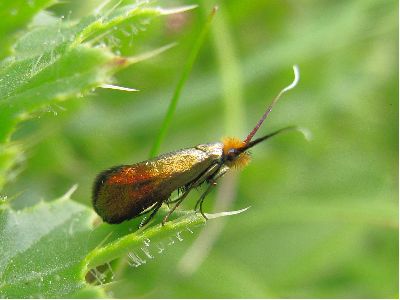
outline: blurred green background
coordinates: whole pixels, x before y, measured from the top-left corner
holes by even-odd
[[[122,36],[115,48],[123,55],[135,55],[175,41],[178,45],[165,53],[120,72],[114,81],[119,85],[141,89],[136,93],[97,89],[91,96],[66,102],[21,125],[14,137],[28,145],[18,178],[6,187],[5,194],[19,196],[12,204],[16,207],[26,207],[43,198],[54,199],[78,182],[79,188],[73,198],[90,206],[92,180],[98,172],[113,165],[132,163],[145,160],[156,137],[169,102],[193,43],[212,5],[218,4],[220,9],[184,90],[170,129],[161,148],[162,153],[207,142],[214,142],[227,135],[243,137],[250,131],[271,99],[292,80],[292,64],[299,64],[302,78],[297,88],[283,97],[265,123],[259,135],[289,125],[297,125],[309,129],[314,137],[309,142],[295,132],[281,135],[254,149],[252,163],[240,172],[233,172],[220,187],[207,198],[205,210],[211,212],[222,206],[217,201],[224,197],[224,185],[234,191],[228,209],[252,208],[243,214],[207,224],[205,240],[195,242],[199,231],[139,268],[118,267],[117,282],[107,287],[110,297],[167,298],[256,298],[302,297],[335,298],[398,298],[398,4],[396,0],[325,1],[232,1],[161,1],[163,8],[198,3],[198,8],[192,11],[153,20],[149,26],[133,35]],[[99,2],[69,1],[50,8],[55,15],[78,18],[94,8]],[[184,207],[192,210],[200,189],[186,201]],[[187,252],[193,244],[206,254],[202,261],[197,253]],[[186,263],[193,263],[190,272],[184,267]]]

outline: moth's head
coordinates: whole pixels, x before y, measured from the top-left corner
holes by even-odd
[[[223,145],[223,160],[226,165],[230,167],[240,168],[245,166],[249,163],[251,158],[249,153],[245,151],[245,146],[246,146],[245,142],[240,140],[239,138],[228,137],[223,139],[222,143]]]

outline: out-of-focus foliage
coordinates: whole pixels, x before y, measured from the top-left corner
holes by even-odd
[[[244,124],[239,136],[250,130],[266,105],[292,78],[291,67],[296,62],[302,71],[300,84],[279,102],[261,130],[265,133],[284,126],[293,124],[308,128],[314,134],[310,143],[295,133],[280,136],[252,150],[253,162],[241,172],[233,205],[235,209],[250,205],[251,209],[237,217],[229,219],[205,260],[193,273],[184,272],[180,261],[198,233],[184,236],[183,240],[136,268],[129,266],[125,260],[112,264],[117,282],[106,286],[110,297],[298,297],[344,297],[393,298],[398,296],[398,30],[398,4],[395,0],[323,1],[218,1],[225,26],[216,25],[214,38],[223,28],[230,38],[225,46],[232,61],[238,63],[239,78],[224,82],[221,76],[229,72],[229,64],[221,63],[224,53],[214,39],[210,38],[204,46],[183,93],[171,128],[162,147],[162,152],[217,140],[231,131],[235,123]],[[200,1],[163,1],[162,6],[200,4],[196,10],[155,20],[144,29],[136,25],[135,34],[121,32],[107,44],[114,43],[119,55],[130,56],[176,41],[180,44],[169,52],[120,72],[115,80],[120,85],[141,89],[135,94],[118,91],[96,91],[89,97],[63,103],[21,125],[13,137],[25,146],[25,161],[21,163],[19,176],[2,191],[2,195],[15,198],[12,203],[15,209],[30,206],[42,198],[54,199],[75,183],[80,184],[74,198],[89,206],[91,185],[97,172],[116,164],[133,163],[147,158],[186,58],[210,8]],[[77,0],[50,7],[55,16],[76,18],[86,15],[93,9]],[[244,99],[242,117],[234,122],[228,121],[238,104],[221,101],[230,85],[233,90],[243,86]],[[214,193],[207,199],[206,210],[213,211]],[[191,209],[199,191],[184,203]]]

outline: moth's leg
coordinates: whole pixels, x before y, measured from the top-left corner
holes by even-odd
[[[205,197],[208,195],[212,188],[212,187],[216,185],[216,182],[210,182],[207,188],[200,197],[197,201],[194,209],[196,211],[198,211],[199,206],[202,201],[204,201]]]
[[[153,211],[153,210],[157,204],[159,202],[154,203],[152,206],[151,206],[143,211],[144,212],[139,213],[136,217],[144,215],[152,211]]]
[[[177,198],[179,198],[180,194],[183,194],[185,190],[184,188],[178,188],[177,191]],[[168,199],[168,200],[164,202],[167,204],[176,202],[176,198],[175,200]]]
[[[171,200],[169,199],[165,201],[165,203],[168,207],[169,209],[170,205],[171,204],[175,202],[175,200]]]
[[[209,180],[211,178],[217,174],[218,174],[221,169],[221,164],[217,162],[213,164],[207,169],[196,179],[192,182],[191,186],[196,187],[198,186],[205,181]]]
[[[152,209],[152,213],[149,215],[148,219],[147,217],[143,218],[143,219],[140,224],[139,227],[140,228],[144,226],[150,222],[150,221],[155,215],[161,206],[163,202],[161,199],[160,201],[156,202],[156,204],[152,206],[152,208],[151,209],[146,211],[146,213],[150,212]],[[141,215],[143,214],[142,212]]]
[[[221,169],[221,165],[218,163],[216,163],[212,165],[201,174],[197,179],[193,181],[183,194],[178,198],[172,201],[169,201],[169,203],[176,203],[173,207],[167,214],[164,218],[162,222],[163,226],[167,221],[169,217],[182,202],[184,200],[191,190],[193,188],[198,186],[203,182],[215,174],[218,174],[220,169]]]
[[[191,190],[194,187],[198,186],[213,174],[218,172],[220,165],[217,163],[216,163],[212,165],[201,174],[198,178],[194,180],[190,186],[185,190],[183,188],[183,192],[181,196],[179,196],[179,193],[177,198],[173,200],[167,200],[166,203],[167,205],[179,202],[181,198],[186,192],[187,191]],[[179,192],[179,188],[178,191]]]
[[[172,209],[170,209],[166,216],[164,218],[162,222],[163,227],[164,225],[167,221],[169,217],[181,203],[186,197],[189,193],[192,188],[192,186],[191,186],[177,199],[172,202],[176,202]]]
[[[211,179],[208,180],[209,185],[205,192],[204,192],[196,203],[195,208],[195,210],[196,212],[199,207],[201,215],[207,220],[207,218],[204,213],[203,210],[202,206],[205,199],[205,198],[211,190],[211,188],[217,185],[217,184],[216,180],[223,176],[229,169],[228,167],[224,166],[222,166],[215,172]]]
[[[176,199],[172,200],[170,200],[166,201],[166,203],[167,205],[172,204],[178,202],[183,194],[182,195],[177,197]]]
[[[214,181],[210,181],[208,186],[206,190],[201,196],[196,203],[194,210],[197,211],[199,207],[201,215],[207,220],[208,219],[205,215],[203,211],[202,205],[203,205],[204,200],[209,193],[211,191],[212,187],[216,186],[218,184]]]
[[[204,214],[203,210],[203,206],[204,198],[200,203],[200,212],[201,214],[205,220],[208,220],[207,216]]]
[[[215,171],[215,174],[211,177],[210,181],[214,181],[214,182],[221,177],[225,175],[225,174],[229,169],[230,168],[225,165],[224,165],[220,167],[216,173]]]

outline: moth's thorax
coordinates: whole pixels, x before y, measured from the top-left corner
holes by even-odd
[[[217,143],[210,143],[197,145],[195,148],[202,151],[213,160],[218,160],[222,158],[223,152],[223,144],[219,142],[215,142]]]

